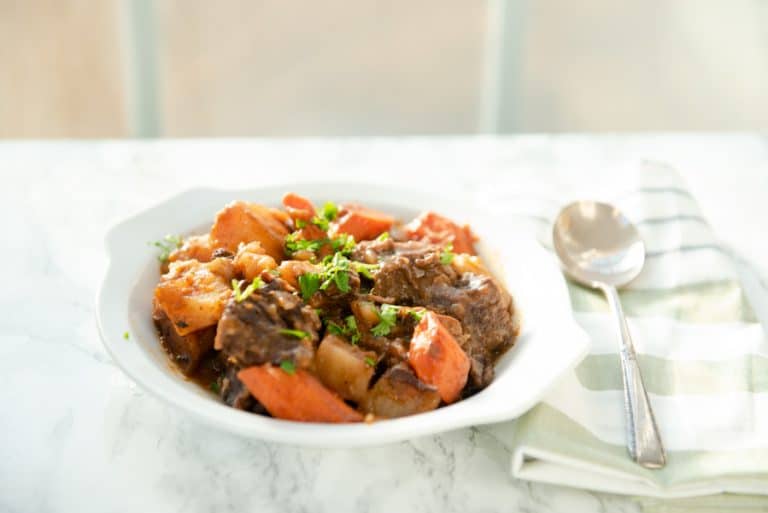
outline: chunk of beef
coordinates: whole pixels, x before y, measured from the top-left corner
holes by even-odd
[[[218,326],[215,347],[220,349],[242,367],[271,363],[277,365],[286,360],[293,361],[297,367],[307,367],[311,365],[315,347],[319,339],[318,332],[321,326],[320,320],[315,310],[305,304],[297,295],[293,294],[289,285],[268,273],[263,273],[262,278],[267,284],[254,292],[245,300],[238,302],[233,298],[227,304]],[[307,334],[303,339],[294,335],[300,332]],[[285,330],[298,330],[291,333]]]
[[[155,305],[153,313],[153,320],[160,336],[162,346],[184,375],[190,375],[195,371],[203,356],[213,348],[214,338],[216,334],[216,327],[212,326],[183,335],[180,335],[167,315],[164,310]]]
[[[440,258],[442,249],[422,242],[396,242],[387,240],[360,243],[354,257],[365,262],[380,262],[380,269],[375,277],[373,293],[394,298],[397,303],[423,306],[438,313],[451,316],[461,322],[462,334],[458,333],[455,326],[447,326],[471,360],[469,391],[481,389],[488,385],[493,378],[493,361],[513,344],[518,332],[513,301],[505,289],[492,276],[470,272],[458,273],[453,266],[441,264]]]
[[[441,248],[420,241],[398,242],[389,239],[382,241],[360,242],[352,258],[367,263],[380,263],[380,269],[375,275],[374,286],[371,292],[376,295],[394,298],[398,305],[425,305],[429,302],[429,288],[435,285],[455,283],[459,276],[452,267],[441,263]]]

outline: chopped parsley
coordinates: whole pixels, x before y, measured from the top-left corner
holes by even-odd
[[[384,336],[389,334],[391,330],[396,324],[397,316],[399,309],[397,306],[387,304],[383,304],[378,314],[379,320],[380,322],[372,328],[371,333],[375,336]]]
[[[327,231],[329,228],[329,221],[323,217],[318,217],[316,216],[311,219],[312,224],[313,224],[319,228],[324,231]]]
[[[278,331],[282,335],[291,336],[300,339],[310,338],[310,334],[302,330],[292,329],[282,329]]]
[[[239,280],[233,279],[231,283],[232,284],[234,299],[239,303],[243,301],[249,297],[257,288],[263,287],[263,282],[260,277],[256,276],[253,280],[242,292],[240,288],[241,284]]]
[[[307,222],[305,220],[301,219],[296,219],[295,224],[296,228],[300,229],[305,227],[307,224]]]
[[[328,221],[333,221],[337,218],[338,214],[338,207],[334,203],[329,201],[324,204],[322,212],[322,217]]]
[[[366,357],[365,356],[364,361],[368,366],[373,367],[376,365],[376,361],[374,358],[370,357]]]
[[[129,332],[127,331],[126,330],[123,334],[123,339],[125,340],[129,340],[130,336]]]
[[[296,371],[294,362],[293,362],[289,360],[285,360],[280,363],[280,368],[285,372],[290,375],[294,375]]]
[[[298,232],[288,234],[285,238],[284,245],[287,252],[290,255],[300,251],[309,251],[316,252],[321,246],[328,241],[323,239],[315,240],[306,240],[298,239]]]
[[[408,311],[408,313],[416,322],[420,322],[424,316],[426,312],[426,310],[422,309],[412,309]]]
[[[299,275],[298,282],[301,294],[304,301],[308,301],[312,296],[320,287],[320,275],[312,272]]]
[[[358,343],[361,337],[354,315],[349,315],[344,320],[344,325],[341,326],[332,321],[328,321],[327,326],[327,331],[332,334],[348,338],[350,342],[354,345]]]
[[[445,247],[440,256],[440,262],[444,265],[448,265],[452,263],[454,256],[453,249],[453,245],[450,243],[445,246]]]
[[[368,264],[360,262],[354,261],[353,260],[352,265],[355,271],[369,279],[373,279],[373,274],[372,276],[371,271],[378,271],[379,267],[379,264]]]
[[[178,235],[167,235],[161,240],[148,243],[160,250],[160,252],[157,257],[159,261],[164,263],[168,261],[171,253],[182,245],[183,241],[182,237]]]
[[[220,387],[218,381],[214,381],[210,383],[209,388],[210,390],[216,394],[219,394],[220,392]]]
[[[386,231],[382,233],[374,240],[380,241],[384,241],[390,238],[390,235],[388,231]]]
[[[332,247],[334,252],[340,252],[345,255],[350,255],[354,251],[356,243],[354,237],[348,234],[341,234],[335,238],[330,240]]]
[[[330,260],[324,263],[325,267],[321,276],[322,282],[319,287],[320,290],[326,290],[331,284],[335,284],[340,293],[346,293],[350,291],[349,278],[350,261],[341,253],[337,251]]]

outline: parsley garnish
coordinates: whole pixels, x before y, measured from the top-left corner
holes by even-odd
[[[372,328],[371,333],[375,336],[384,336],[389,334],[392,328],[396,325],[396,321],[399,308],[393,305],[383,304],[378,315],[380,322]]]
[[[380,241],[384,241],[390,238],[390,236],[389,232],[386,231],[382,233],[374,240]]]
[[[373,279],[373,274],[372,276],[371,271],[379,271],[379,264],[368,264],[356,261],[352,261],[352,265],[355,271],[369,279]]]
[[[412,309],[408,311],[408,313],[416,322],[420,322],[427,311],[423,309],[418,310],[414,309]]]
[[[445,247],[440,256],[440,262],[444,265],[448,265],[452,263],[454,256],[452,243],[448,243]]]
[[[328,221],[332,221],[335,220],[338,214],[338,208],[334,203],[329,201],[323,206],[322,217]]]
[[[355,247],[355,240],[353,236],[346,234],[342,234],[338,237],[330,240],[334,252],[340,252],[345,255],[350,255],[354,251]]]
[[[325,268],[321,276],[322,282],[320,286],[320,290],[326,290],[334,282],[339,291],[343,293],[349,292],[351,289],[349,285],[349,273],[350,261],[341,253],[337,251],[329,261],[325,263]]]
[[[166,235],[162,240],[149,243],[151,245],[161,250],[157,257],[159,261],[164,263],[167,262],[171,253],[182,245],[183,241],[182,237],[178,235]]]
[[[129,332],[127,331],[126,330],[123,334],[123,339],[125,340],[129,340],[130,336]]]
[[[344,320],[344,326],[340,326],[332,321],[327,322],[327,331],[332,334],[348,338],[350,342],[354,345],[358,343],[361,337],[354,315],[349,315]]]
[[[263,285],[263,282],[260,277],[256,276],[253,280],[241,293],[240,282],[234,278],[231,283],[232,284],[234,299],[239,303],[243,301],[249,297],[255,290]]]
[[[316,273],[306,273],[298,276],[298,282],[302,297],[307,302],[320,287],[320,275]]]
[[[209,388],[210,390],[216,394],[218,394],[220,393],[220,389],[218,381],[214,381],[210,383]]]
[[[370,357],[365,357],[364,361],[368,366],[373,367],[376,365],[376,362],[374,358]]]
[[[317,240],[306,240],[298,239],[298,232],[288,234],[285,238],[284,244],[286,250],[289,255],[301,251],[309,251],[316,252],[321,246],[328,241],[323,239]]]
[[[326,231],[329,229],[329,223],[326,219],[318,217],[313,217],[311,221],[314,225],[320,228],[321,230]]]
[[[292,361],[288,360],[285,360],[280,363],[280,368],[285,372],[290,375],[292,375],[296,373],[295,365]]]
[[[282,335],[291,336],[300,339],[310,338],[310,335],[308,333],[301,330],[291,329],[282,329],[278,332]]]
[[[296,219],[295,224],[296,228],[300,228],[298,229],[304,228],[307,224],[307,222],[305,220],[301,219]]]

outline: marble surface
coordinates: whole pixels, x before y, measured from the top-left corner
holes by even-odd
[[[460,190],[477,201],[494,191],[496,199],[519,183],[577,183],[580,169],[597,166],[620,182],[622,168],[642,157],[663,160],[675,165],[686,178],[712,225],[740,256],[757,289],[763,288],[768,240],[761,236],[768,211],[768,139],[754,135],[703,135],[567,136],[321,140],[246,140],[135,142],[0,142],[0,223],[5,274],[0,294],[0,402],[0,512],[95,511],[297,511],[487,511],[568,512],[637,511],[638,505],[626,498],[513,480],[508,475],[509,453],[490,429],[472,428],[384,447],[359,450],[306,450],[240,438],[203,426],[140,390],[113,365],[101,345],[94,318],[94,298],[105,267],[103,233],[115,222],[185,188],[202,185],[235,188],[302,180],[351,179],[377,184],[399,182],[442,190]]]

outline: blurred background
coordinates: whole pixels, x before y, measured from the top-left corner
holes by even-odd
[[[271,0],[0,0],[0,138],[72,138],[377,135],[600,131],[765,131],[768,127],[768,0],[593,0],[586,2],[567,0],[371,0],[307,2]]]

